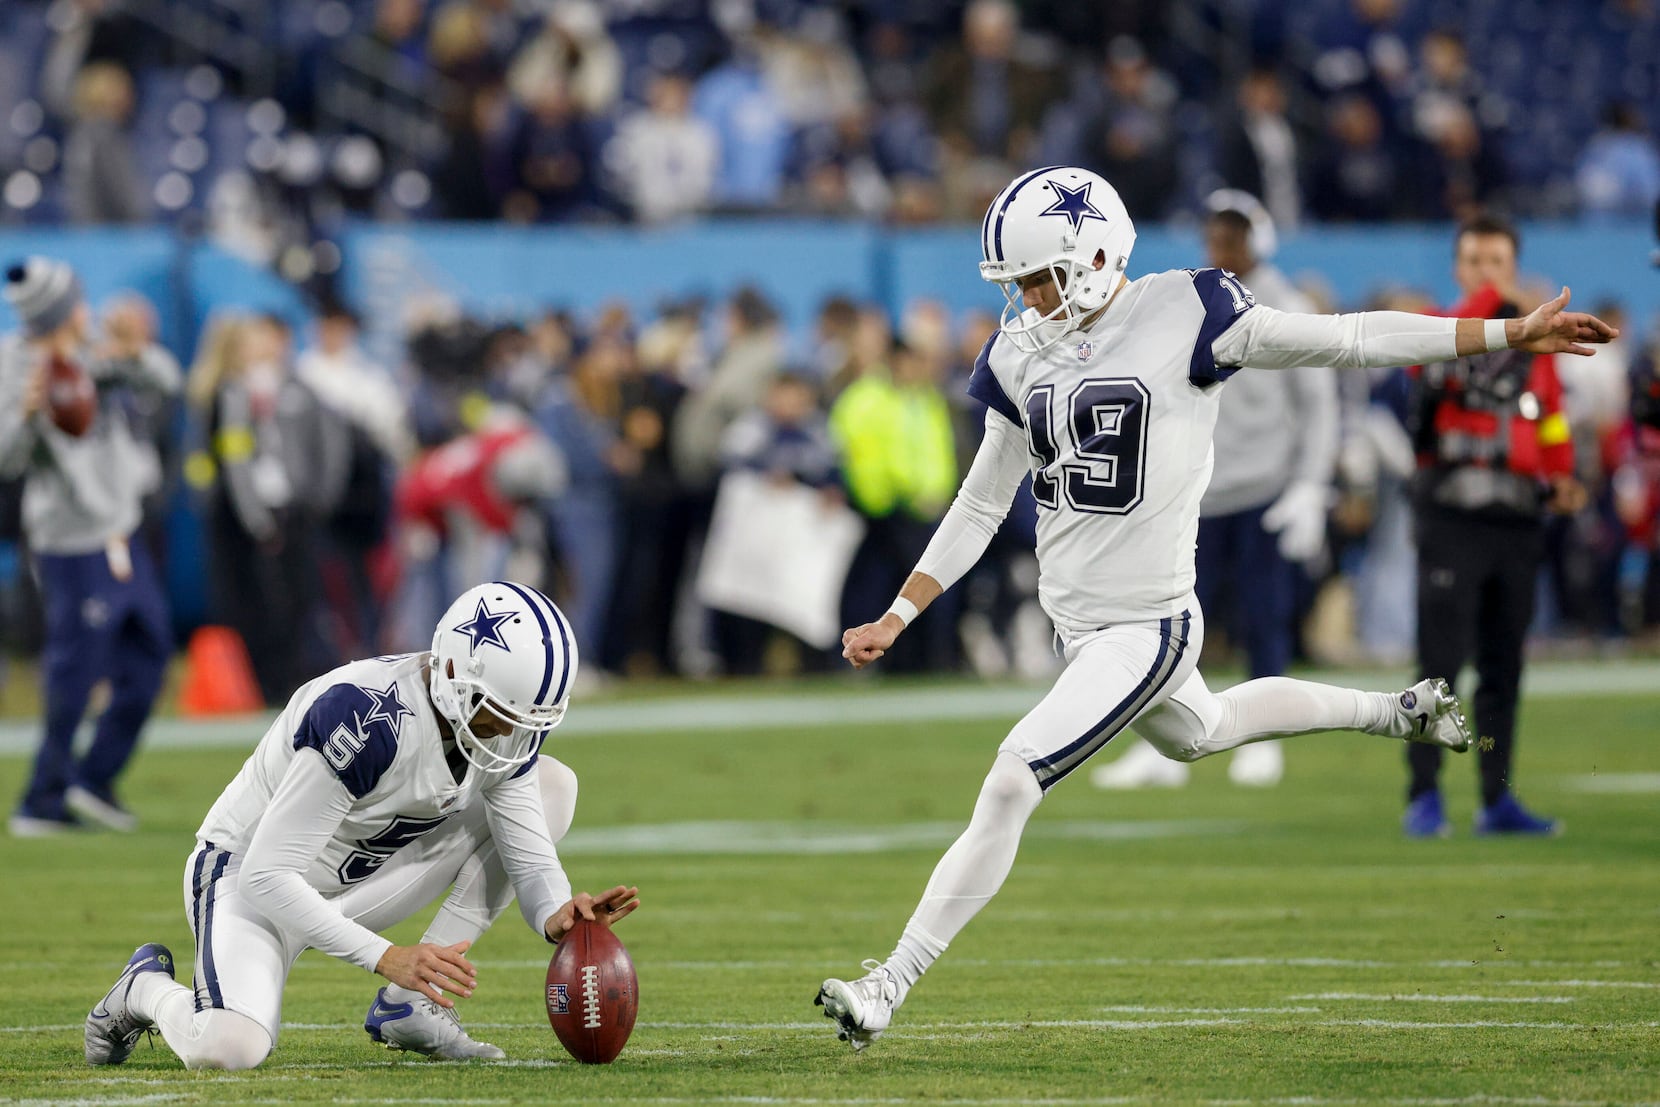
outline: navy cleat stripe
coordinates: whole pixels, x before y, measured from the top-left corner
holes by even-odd
[[[1185,652],[1191,620],[1190,612],[1183,611],[1178,629],[1171,618],[1161,620],[1159,649],[1147,674],[1131,693],[1118,703],[1111,712],[1083,735],[1052,755],[1029,763],[1043,790],[1047,790],[1083,763],[1135,720],[1159,694],[1179,667]]]
[[[546,656],[544,674],[536,699],[538,705],[544,702],[551,683],[556,660],[552,643],[552,635],[547,618],[529,593],[523,587],[511,582],[497,582],[516,592],[525,602],[535,616],[540,627]],[[564,639],[564,632],[561,626],[560,635]],[[561,690],[564,683],[562,679]]]

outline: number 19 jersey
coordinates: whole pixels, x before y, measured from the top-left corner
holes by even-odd
[[[1123,287],[1096,321],[1037,354],[1020,351],[1000,332],[992,336],[976,362],[967,390],[1024,432],[1038,513],[1039,602],[1060,630],[1081,633],[1111,624],[1157,620],[1180,613],[1195,582],[1194,560],[1200,502],[1213,470],[1212,440],[1222,384],[1236,369],[1215,364],[1211,344],[1255,303],[1249,292],[1224,270],[1172,271],[1142,277]]]

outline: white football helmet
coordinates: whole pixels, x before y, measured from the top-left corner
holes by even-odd
[[[563,718],[578,666],[578,649],[570,624],[552,601],[535,588],[511,582],[493,582],[470,589],[457,598],[438,623],[431,649],[431,692],[434,705],[453,729],[459,750],[469,763],[482,771],[499,771],[525,763],[545,736]],[[471,731],[470,723],[482,707],[514,728],[507,736],[482,740]]]
[[[1053,345],[1079,324],[1083,317],[1105,305],[1123,274],[1135,240],[1135,228],[1117,192],[1101,175],[1079,167],[1053,166],[1023,174],[1001,191],[989,207],[982,225],[982,278],[1000,285],[1006,298],[1000,328],[1021,351],[1038,352]],[[1062,297],[1059,308],[1045,316],[1025,307],[1016,279],[1049,268]],[[1106,264],[1098,271],[1093,265],[1098,254],[1104,254]]]

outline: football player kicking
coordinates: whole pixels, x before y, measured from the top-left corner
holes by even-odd
[[[357,660],[301,687],[203,821],[183,875],[184,903],[195,937],[194,991],[175,981],[173,955],[159,943],[143,945],[85,1022],[85,1058],[90,1064],[120,1064],[146,1030],[155,1028],[188,1068],[249,1069],[263,1062],[278,1040],[283,986],[297,956],[312,947],[387,978],[368,1009],[365,1028],[373,1041],[445,1059],[503,1058],[501,1049],[469,1038],[456,1017],[451,996],[471,996],[477,976],[465,953],[516,897],[526,922],[554,943],[579,917],[616,921],[639,906],[633,886],[574,895],[553,847],[570,826],[578,787],[572,770],[538,750],[564,715],[579,656],[568,622],[548,598],[528,586],[497,581],[471,589],[454,602],[438,625],[430,653]],[[397,946],[376,933],[411,916],[447,890],[448,896],[418,945]]]
[[[1565,311],[1568,290],[1524,318],[1488,321],[1378,312],[1332,316],[1284,313],[1263,306],[1226,270],[1171,271],[1128,280],[1124,272],[1136,233],[1110,183],[1085,169],[1053,167],[1022,174],[996,196],[983,221],[981,277],[1001,285],[1009,303],[972,372],[968,392],[988,405],[983,443],[947,515],[893,604],[880,619],[845,631],[843,655],[858,669],[880,659],[914,616],[976,563],[1029,469],[1040,510],[1037,533],[1041,604],[1057,629],[1068,665],[1046,697],[1014,727],[1000,747],[965,831],[940,860],[892,954],[856,980],[825,980],[816,999],[857,1051],[879,1036],[918,979],[1001,886],[1015,858],[1023,827],[1047,791],[1128,727],[1168,757],[1187,762],[1274,736],[1344,729],[1465,750],[1471,742],[1458,703],[1444,681],[1426,680],[1399,694],[1371,693],[1275,676],[1213,694],[1195,669],[1203,638],[1203,616],[1193,596],[1198,508],[1213,467],[1211,441],[1222,385],[1242,365],[1264,370],[1326,365],[1347,368],[1427,363],[1503,349],[1582,354],[1618,333],[1595,317]]]

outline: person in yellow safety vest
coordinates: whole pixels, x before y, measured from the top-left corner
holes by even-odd
[[[850,504],[865,517],[869,530],[849,572],[842,606],[859,611],[867,599],[878,604],[898,587],[951,501],[959,477],[949,402],[938,384],[943,371],[942,359],[895,342],[887,358],[865,358],[857,377],[832,404],[829,429],[838,449]],[[922,649],[896,661],[914,668],[944,667],[953,664],[954,640],[951,612],[946,611],[932,634],[922,635]]]

